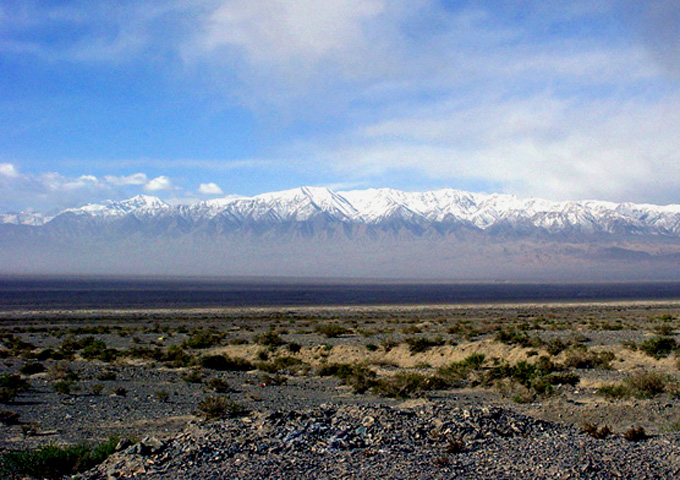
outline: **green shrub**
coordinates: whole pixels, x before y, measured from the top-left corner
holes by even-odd
[[[213,377],[206,383],[206,387],[211,390],[217,393],[227,393],[233,390],[231,388],[227,381],[217,377]]]
[[[246,415],[250,412],[248,408],[238,403],[223,397],[206,397],[199,402],[198,409],[203,416],[207,419],[229,418],[233,418]]]
[[[34,450],[7,452],[0,455],[0,477],[9,480],[18,479],[28,477],[54,480],[86,471],[101,463],[113,453],[119,441],[118,437],[112,437],[107,441],[94,447],[87,444],[79,444],[74,446],[64,447],[50,445]]]
[[[615,356],[612,352],[606,351],[596,352],[580,347],[568,349],[565,356],[564,365],[569,368],[586,369],[593,369],[597,368],[606,369],[611,369],[611,361],[615,360]]]
[[[328,338],[334,338],[339,336],[350,332],[348,329],[341,325],[335,324],[323,324],[325,325],[320,325],[315,328],[316,332]]]
[[[7,426],[17,425],[21,424],[20,415],[15,412],[7,411],[0,411],[0,423]]]
[[[672,337],[654,337],[646,340],[639,345],[639,349],[648,355],[658,359],[660,358],[667,357],[678,348],[677,342]]]
[[[181,346],[188,349],[205,349],[219,346],[224,338],[224,334],[218,332],[206,331],[196,331],[188,339],[183,342]]]
[[[444,341],[440,336],[434,339],[430,339],[426,337],[410,337],[405,339],[405,341],[408,345],[411,353],[421,353],[426,351],[435,346],[440,346],[444,345]]]
[[[170,395],[169,394],[166,390],[159,390],[154,393],[155,398],[160,402],[162,403],[166,403],[169,399]]]
[[[677,380],[669,375],[652,372],[638,372],[628,376],[619,384],[604,386],[598,389],[599,394],[612,399],[621,398],[633,397],[642,399],[655,397],[664,393],[669,393],[674,395],[678,395],[678,384]]]
[[[41,363],[37,362],[30,362],[23,364],[19,371],[25,375],[31,375],[44,372],[48,369]]]
[[[414,372],[406,372],[402,371],[397,373],[392,377],[381,379],[374,383],[372,388],[375,393],[382,396],[401,398],[408,398],[420,395],[427,391],[444,389],[448,387],[449,383],[443,378],[439,376],[429,376]]]
[[[334,376],[341,379],[342,383],[351,387],[355,393],[364,393],[374,385],[376,376],[375,372],[363,365],[351,364],[329,364],[321,367],[317,373],[321,376]]]
[[[278,333],[273,330],[271,330],[265,333],[257,335],[254,338],[255,342],[270,349],[274,349],[285,344],[286,343]]]
[[[212,370],[223,371],[249,371],[255,368],[250,362],[242,358],[236,357],[231,357],[224,355],[211,355],[202,357],[200,361],[201,366]]]
[[[117,379],[117,373],[113,371],[109,370],[107,370],[98,374],[96,378],[101,381],[113,381]]]
[[[29,385],[27,381],[19,375],[15,374],[5,374],[0,376],[0,403],[9,403],[13,401],[16,395],[29,389]]]
[[[199,369],[191,369],[193,370],[186,371],[181,374],[181,379],[187,383],[202,383],[204,377],[203,372]]]
[[[53,389],[58,393],[66,395],[70,395],[74,391],[78,390],[77,384],[72,380],[60,380],[53,384]]]
[[[595,423],[586,422],[582,428],[582,432],[587,434],[592,437],[598,439],[605,439],[613,433],[610,426],[605,425],[600,427]]]
[[[631,441],[641,441],[646,439],[649,437],[646,432],[642,426],[634,426],[624,432],[623,436],[626,440]]]

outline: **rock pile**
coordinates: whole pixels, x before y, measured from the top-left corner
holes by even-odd
[[[305,411],[286,410],[254,413],[249,416],[212,422],[194,422],[183,433],[166,442],[147,438],[116,453],[96,469],[81,476],[87,480],[134,478],[141,479],[233,479],[414,478],[559,478],[607,479],[612,478],[676,478],[680,472],[680,443],[677,436],[659,437],[636,443],[629,442],[619,436],[598,440],[580,433],[573,428],[536,420],[501,408],[463,408],[429,404],[410,408],[399,408],[382,405],[326,405]]]

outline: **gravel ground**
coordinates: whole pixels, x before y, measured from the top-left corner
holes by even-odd
[[[346,405],[329,404],[303,411],[279,410],[252,413],[245,417],[213,422],[194,422],[181,434],[165,442],[150,437],[115,454],[96,469],[81,476],[85,480],[100,480],[118,478],[155,479],[279,479],[398,478],[421,479],[431,478],[500,479],[534,478],[567,479],[604,479],[619,478],[642,479],[677,478],[680,473],[680,435],[664,434],[634,443],[616,435],[600,440],[588,436],[571,427],[538,420],[501,408],[462,408],[433,404],[404,408],[381,405]]]

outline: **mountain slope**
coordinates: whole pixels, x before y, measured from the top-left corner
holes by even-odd
[[[380,189],[335,192],[325,188],[304,187],[249,197],[233,196],[185,205],[171,206],[154,197],[141,195],[124,201],[109,201],[66,210],[52,214],[7,214],[0,217],[0,273],[41,273],[241,275],[271,275],[337,277],[373,277],[484,280],[680,280],[680,205],[661,206],[593,201],[559,202],[495,194],[487,195],[448,189],[422,193]]]

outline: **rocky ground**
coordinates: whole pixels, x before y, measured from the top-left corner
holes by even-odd
[[[101,442],[114,435],[121,440],[114,455],[81,478],[378,478],[677,478],[680,471],[680,389],[677,357],[680,305],[669,303],[440,307],[381,307],[156,311],[0,312],[0,394],[11,379],[25,381],[0,407],[0,447],[3,452],[38,449],[43,446]]]

